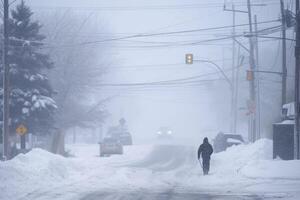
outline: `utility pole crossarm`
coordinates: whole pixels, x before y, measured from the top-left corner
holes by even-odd
[[[246,11],[233,9],[228,9],[224,6],[223,12],[224,11],[236,12],[245,13],[249,13]]]

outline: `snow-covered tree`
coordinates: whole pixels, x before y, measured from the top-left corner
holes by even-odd
[[[100,127],[108,114],[105,108],[105,103],[111,99],[106,96],[102,95],[99,86],[103,80],[103,76],[107,67],[108,50],[107,45],[103,44],[99,45],[80,45],[78,44],[90,41],[91,37],[84,37],[85,34],[91,35],[104,30],[102,26],[93,24],[92,15],[83,16],[67,11],[65,12],[56,12],[45,15],[42,15],[44,24],[43,30],[47,36],[47,43],[55,44],[49,50],[51,57],[55,63],[55,69],[51,70],[50,79],[56,94],[54,98],[58,107],[55,117],[55,124],[57,128],[52,141],[51,151],[55,153],[64,154],[64,139],[67,132],[75,128],[92,129],[96,127]],[[83,131],[81,134],[85,134]]]
[[[13,131],[18,124],[25,124],[31,133],[38,134],[46,134],[53,126],[53,115],[56,108],[56,102],[51,98],[54,90],[52,90],[47,76],[48,70],[52,68],[53,64],[50,60],[48,55],[43,52],[43,41],[45,38],[40,32],[41,25],[37,21],[33,21],[32,18],[33,13],[27,5],[22,1],[15,9],[11,11],[11,17],[9,21],[9,44],[8,61],[10,69],[10,109],[11,127]],[[1,93],[0,99],[2,99],[3,93]],[[3,73],[3,66],[1,70]]]

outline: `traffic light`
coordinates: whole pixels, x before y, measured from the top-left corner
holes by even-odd
[[[193,64],[193,54],[186,54],[185,59],[186,57],[186,64]]]

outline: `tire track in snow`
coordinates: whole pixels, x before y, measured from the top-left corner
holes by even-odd
[[[192,165],[195,163],[196,157],[195,149],[192,147],[187,146],[171,145],[157,145],[149,155],[142,160],[136,162],[129,165],[130,167],[141,168],[146,168],[154,171],[155,172],[163,172],[172,171],[183,167],[187,167]]]

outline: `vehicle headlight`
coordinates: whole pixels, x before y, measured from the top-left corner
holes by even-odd
[[[172,131],[170,131],[166,132],[170,135],[172,134]]]
[[[161,135],[163,133],[160,131],[158,131],[157,134]]]

